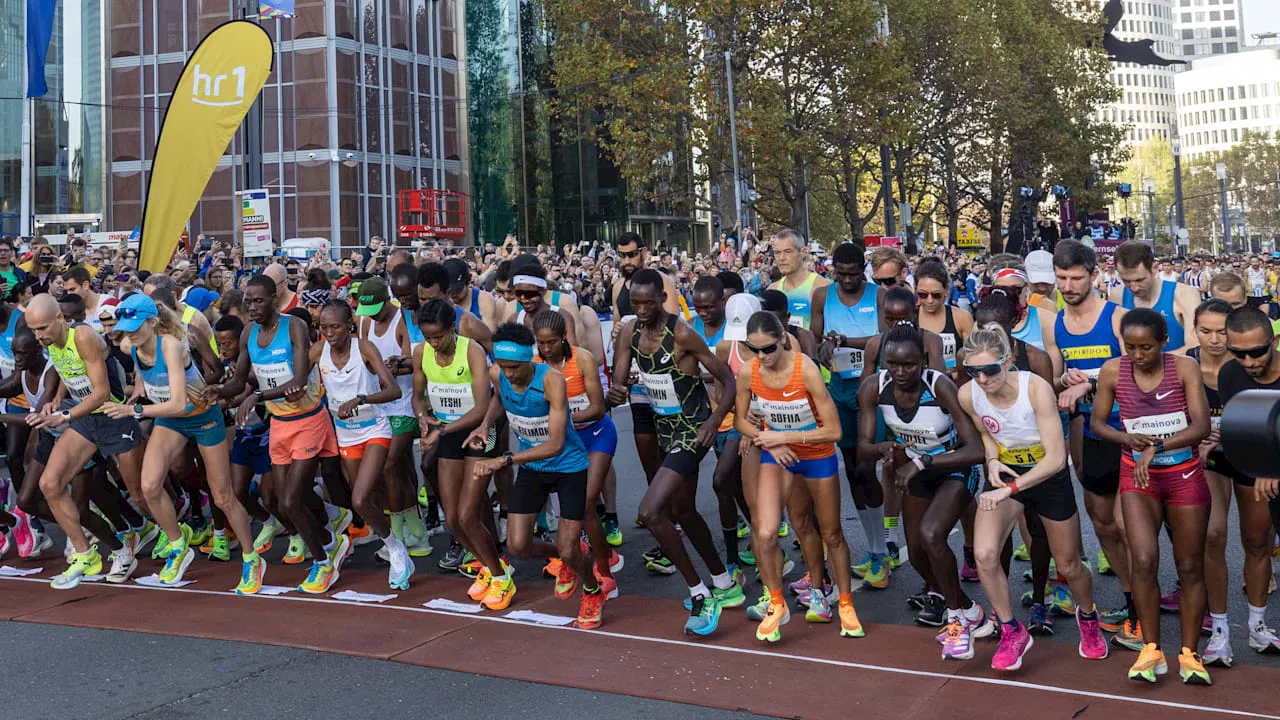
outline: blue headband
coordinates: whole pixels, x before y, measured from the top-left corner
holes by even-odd
[[[533,345],[522,345],[512,341],[500,341],[493,344],[493,354],[495,359],[519,362],[531,362],[533,358]]]

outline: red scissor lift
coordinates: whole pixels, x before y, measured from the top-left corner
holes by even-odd
[[[467,203],[465,194],[452,191],[428,189],[400,190],[398,220],[400,237],[411,238],[441,238],[460,239],[466,236]]]

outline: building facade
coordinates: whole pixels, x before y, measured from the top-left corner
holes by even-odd
[[[1113,62],[1109,78],[1123,93],[1117,101],[1101,109],[1102,118],[1127,127],[1126,143],[1137,144],[1154,137],[1169,138],[1173,136],[1176,117],[1173,68],[1120,62]],[[1113,34],[1118,39],[1126,41],[1153,40],[1155,53],[1165,58],[1175,59],[1179,57],[1179,49],[1176,45],[1173,23],[1173,3],[1185,0],[1151,0],[1139,2],[1126,0],[1124,14]]]
[[[373,235],[395,238],[397,193],[404,189],[442,189],[466,192],[469,181],[460,71],[463,49],[460,0],[297,0],[295,18],[261,21],[276,45],[275,67],[261,96],[263,119],[263,183],[271,194],[274,235],[278,238],[323,237],[348,250],[362,245]],[[140,225],[153,149],[170,93],[190,53],[211,29],[239,15],[240,0],[112,0],[109,16],[109,224],[114,230]],[[190,232],[227,237],[233,232],[237,191],[246,189],[244,135],[238,132],[224,155],[190,221]]]
[[[1177,48],[1179,57],[1188,61],[1237,52],[1244,46],[1243,0],[1178,0],[1174,13],[1174,28],[1177,34]]]
[[[1264,46],[1195,61],[1190,69],[1176,75],[1176,89],[1179,105],[1179,131],[1183,154],[1193,160],[1208,154],[1223,152],[1240,141],[1247,132],[1268,133],[1280,132],[1280,46]]]

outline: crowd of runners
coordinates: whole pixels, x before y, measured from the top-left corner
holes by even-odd
[[[710,635],[727,612],[742,607],[762,642],[780,642],[794,611],[852,638],[866,635],[853,602],[873,603],[907,562],[921,586],[908,598],[916,623],[935,627],[942,658],[967,661],[992,636],[991,667],[1013,672],[1058,615],[1076,618],[1082,661],[1106,659],[1112,646],[1136,652],[1128,677],[1153,682],[1168,669],[1159,631],[1161,610],[1180,614],[1179,673],[1185,683],[1210,684],[1210,666],[1231,667],[1227,545],[1242,544],[1249,648],[1280,653],[1280,639],[1265,621],[1279,508],[1277,479],[1244,476],[1222,452],[1218,427],[1223,406],[1241,390],[1280,387],[1275,273],[1262,258],[1159,262],[1149,245],[1129,241],[1104,260],[1076,239],[1025,256],[999,255],[968,263],[846,243],[817,259],[798,232],[695,259],[653,254],[639,234],[623,233],[614,247],[575,251],[418,252],[375,247],[330,269],[320,258],[247,269],[216,250],[151,276],[128,267],[129,258],[77,256],[61,271],[42,245],[19,274],[13,244],[0,239],[0,382],[10,487],[0,514],[0,551],[31,559],[55,553],[54,527],[61,529],[67,566],[50,584],[65,591],[96,575],[113,584],[133,579],[142,553],[164,561],[157,582],[178,586],[195,558],[243,563],[236,594],[256,594],[268,573],[267,550],[287,542],[281,564],[303,566],[302,594],[332,591],[353,547],[376,542],[391,590],[410,588],[438,532],[449,536],[437,568],[462,574],[457,592],[492,612],[506,609],[517,595],[514,566],[530,562],[553,580],[556,597],[578,601],[577,627],[599,628],[624,562],[614,459],[620,444],[633,442],[648,485],[634,520],[657,544],[628,558],[658,575],[680,575],[688,588],[686,634]],[[868,550],[855,558],[841,522],[845,482]],[[1031,590],[1015,602],[1008,581],[1011,557],[1030,562]],[[1168,534],[1179,585],[1161,595],[1161,534]],[[1102,575],[1114,575],[1125,603],[1100,609],[1093,592]],[[697,485],[709,474],[717,502],[713,526],[696,508]],[[1095,557],[1083,556],[1081,509],[1102,547]],[[947,540],[957,526],[964,532],[961,558]],[[632,439],[617,432],[618,412],[628,413]],[[1233,499],[1240,537],[1227,537]],[[964,591],[980,581],[986,608]]]

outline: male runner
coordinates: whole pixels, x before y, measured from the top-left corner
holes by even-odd
[[[1160,280],[1154,272],[1154,254],[1151,247],[1140,241],[1127,241],[1118,248],[1114,255],[1117,271],[1124,285],[1111,289],[1110,302],[1121,304],[1126,310],[1137,307],[1154,309],[1163,316],[1168,324],[1169,338],[1164,348],[1165,352],[1172,352],[1182,347],[1194,347],[1198,345],[1193,322],[1195,309],[1200,301],[1198,290],[1171,280]]]
[[[810,328],[812,312],[812,297],[815,290],[830,285],[830,281],[809,269],[807,246],[802,234],[790,229],[783,229],[772,236],[771,240],[776,266],[783,276],[779,281],[770,284],[768,289],[781,290],[788,297],[790,313],[790,323],[806,329]]]
[[[102,324],[99,318],[99,309],[101,302],[101,296],[93,290],[91,273],[82,265],[75,265],[62,272],[63,285],[66,292],[78,295],[84,300],[86,311],[86,323],[92,327],[98,332],[102,332]]]

